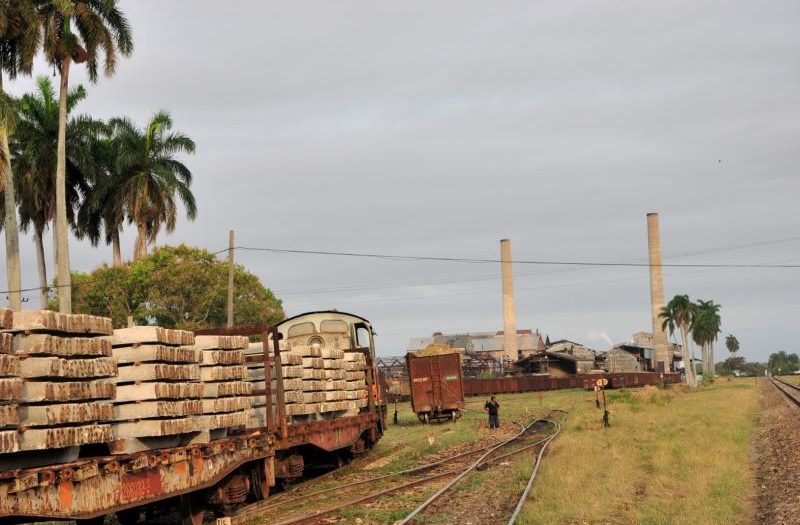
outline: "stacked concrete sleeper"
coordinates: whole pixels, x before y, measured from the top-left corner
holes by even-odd
[[[195,336],[192,332],[149,326],[142,326],[113,330],[110,318],[85,315],[69,315],[48,311],[23,311],[14,313],[0,307],[0,464],[9,469],[76,459],[81,445],[106,444],[113,455],[209,441],[224,436],[231,427],[246,427],[253,397],[244,362],[244,353],[249,341],[245,336]],[[23,457],[16,453],[49,450],[45,457]]]
[[[292,421],[299,422],[316,419],[356,415],[367,403],[366,378],[366,357],[360,352],[313,346],[294,345],[290,350],[283,349],[281,353],[282,373],[286,414]],[[250,426],[265,426],[265,400],[263,396],[255,396],[250,419]],[[264,389],[264,362],[248,363],[249,378],[255,389]],[[270,372],[273,407],[277,402],[274,359],[270,353],[272,366]],[[264,352],[261,343],[251,343],[247,353],[258,354]]]
[[[113,436],[111,422],[114,418],[113,404],[117,366],[111,355],[111,345],[96,337],[112,333],[111,319],[86,315],[67,315],[49,311],[23,311],[12,314],[3,308],[0,312],[0,403],[0,453],[73,448],[82,445],[110,442]]]

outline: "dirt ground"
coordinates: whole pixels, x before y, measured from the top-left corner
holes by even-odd
[[[790,407],[780,393],[766,379],[761,387],[762,395],[761,401],[760,428],[755,443],[755,448],[758,489],[757,505],[758,509],[757,522],[763,525],[795,525],[800,523],[800,410]]]

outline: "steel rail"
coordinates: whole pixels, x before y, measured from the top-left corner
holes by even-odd
[[[533,471],[513,513],[508,522],[507,525],[514,525],[527,499],[540,467],[544,453],[549,445],[557,436],[561,432],[562,426],[556,421],[552,422],[556,425],[556,432],[546,440],[536,458]]]
[[[373,493],[365,495],[356,499],[334,506],[286,520],[273,525],[297,525],[310,522],[310,520],[317,520],[327,515],[340,510],[357,504],[366,502],[397,491],[426,483],[433,480],[453,475],[463,471],[457,469],[453,469],[448,471],[428,476]],[[488,459],[480,464],[483,465],[494,463],[509,456],[515,455],[547,441],[548,437],[531,444],[506,454]],[[341,491],[343,489],[355,485],[338,486],[321,492]],[[285,505],[296,500],[282,502],[275,506]],[[458,456],[473,454],[483,449],[469,453],[459,454]],[[404,473],[411,473],[418,469],[409,469]],[[457,457],[453,455],[448,461]],[[367,482],[359,482],[356,484],[362,484]]]
[[[344,469],[350,469],[379,460],[386,457],[403,448],[403,445],[397,445],[385,453],[377,457],[371,456],[366,456],[359,458],[340,468],[334,468],[333,470],[307,480],[303,484],[282,492],[270,497],[270,503],[264,507],[265,510],[274,506],[280,505],[303,499],[307,497],[333,490],[338,490],[338,488],[332,489],[328,489],[317,492],[304,494],[300,494],[287,500],[285,498],[308,488],[308,484],[317,484],[338,474],[342,474]]]
[[[435,474],[373,493],[358,498],[339,505],[316,511],[273,524],[274,525],[297,525],[310,522],[308,520],[316,520],[322,517],[347,507],[366,502],[397,491],[415,486],[437,479],[452,475],[458,470],[451,470],[441,473]]]
[[[525,489],[519,500],[515,509],[507,524],[508,525],[515,525],[517,519],[528,497],[540,467],[545,451],[549,445],[561,431],[562,427],[560,423],[553,421],[556,426],[556,431],[546,442],[535,459],[534,467]],[[561,412],[565,414],[565,420],[574,409],[577,398],[574,398],[569,410],[557,408],[550,410],[549,415],[551,415],[555,412]]]
[[[800,387],[774,377],[770,378],[772,385],[783,394],[787,401],[793,403],[796,407],[800,407],[800,394],[797,395],[790,392],[796,391],[800,392]]]
[[[418,515],[468,474],[474,470],[480,465],[485,463],[486,458],[496,450],[520,438],[538,421],[551,421],[544,418],[536,418],[530,424],[526,426],[516,435],[491,448],[486,452],[477,460],[463,469],[459,475],[454,478],[406,516],[403,520],[395,522],[395,525],[406,525]]]
[[[332,492],[336,492],[353,487],[386,479],[399,476],[424,472],[453,461],[466,457],[472,456],[485,451],[498,444],[494,443],[488,446],[450,456],[434,462],[414,467],[393,473],[372,477],[367,479],[312,492],[299,494],[293,498],[276,501],[265,506],[264,510],[286,505],[298,501],[304,501],[308,498],[323,495]],[[499,457],[502,458],[512,455],[536,445],[535,444]],[[337,470],[322,476],[341,472]],[[321,478],[320,477],[308,481],[315,482]],[[483,463],[490,463],[498,457]],[[299,486],[291,492],[300,490]]]

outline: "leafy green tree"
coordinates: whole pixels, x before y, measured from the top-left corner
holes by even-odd
[[[206,250],[181,245],[160,247],[151,254],[127,265],[100,268],[89,274],[74,274],[73,288],[75,311],[111,317],[116,327],[126,326],[128,316],[132,316],[137,324],[153,324],[170,328],[193,329],[224,326],[227,319],[227,263],[219,260]],[[234,303],[235,321],[236,325],[273,324],[285,317],[281,301],[254,276],[241,266],[236,265],[234,278],[235,290]]]
[[[37,91],[26,94],[18,101],[18,120],[16,132],[12,141],[13,163],[16,176],[21,230],[27,232],[32,226],[36,249],[42,308],[47,308],[47,267],[44,255],[43,242],[44,231],[56,217],[56,157],[59,123],[59,105],[49,77],[41,76],[37,78]],[[67,126],[67,218],[78,236],[82,236],[76,225],[75,212],[84,196],[88,193],[96,168],[91,146],[98,135],[104,133],[105,127],[103,123],[85,115],[80,115],[69,119]],[[77,104],[86,98],[86,91],[80,85],[70,90],[67,99],[67,115],[71,114]]]
[[[59,71],[60,79],[59,106],[59,121],[56,178],[56,208],[57,268],[58,280],[62,285],[58,290],[60,311],[68,313],[72,312],[71,281],[69,255],[66,183],[66,149],[67,103],[71,63],[86,63],[90,81],[96,82],[101,51],[104,56],[104,72],[108,77],[114,74],[118,54],[129,55],[133,49],[131,31],[127,20],[117,6],[117,0],[49,0],[37,2],[38,10],[43,26],[43,46],[47,60]]]
[[[692,321],[691,331],[694,342],[701,347],[703,354],[703,370],[704,376],[713,379],[715,369],[714,360],[713,347],[721,330],[721,318],[719,314],[720,305],[714,303],[713,300],[707,301],[699,300],[697,304],[697,309]]]
[[[682,342],[681,349],[682,359],[686,366],[686,378],[687,384],[691,387],[696,386],[696,375],[693,350],[689,348],[690,333],[690,329],[696,310],[696,305],[692,303],[687,295],[676,295],[662,310],[660,314],[662,321],[662,328],[669,331],[670,335],[673,335],[676,329],[679,331]]]
[[[21,271],[19,249],[19,234],[17,222],[15,192],[9,147],[9,136],[15,127],[15,106],[13,100],[4,92],[3,80],[5,76],[14,80],[18,73],[30,74],[34,58],[39,48],[41,40],[41,22],[34,7],[34,2],[25,0],[5,0],[0,2],[0,189],[3,193],[3,225],[5,232],[7,282],[9,290],[9,304],[13,310],[19,310],[21,306]]]
[[[796,353],[789,354],[785,350],[770,354],[767,366],[768,369],[772,375],[788,374],[800,370],[800,359]]]
[[[113,186],[109,194],[109,209],[118,210],[117,219],[124,212],[137,227],[137,236],[134,252],[134,261],[146,255],[148,246],[154,243],[162,225],[170,232],[175,228],[178,212],[177,199],[183,203],[189,220],[196,218],[196,203],[191,190],[192,172],[176,157],[181,154],[192,154],[195,150],[195,144],[189,137],[179,132],[172,132],[173,121],[167,112],[162,111],[153,116],[145,129],[140,129],[127,118],[116,118],[109,121],[116,158],[111,179]]]
[[[739,342],[737,338],[730,333],[727,337],[726,335],[725,343],[726,347],[733,357],[740,348]]]

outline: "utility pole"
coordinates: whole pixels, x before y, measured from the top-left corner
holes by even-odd
[[[229,230],[229,240],[228,261],[229,265],[228,280],[227,314],[227,327],[233,327],[233,320],[234,312],[233,308],[234,286],[234,230]]]

